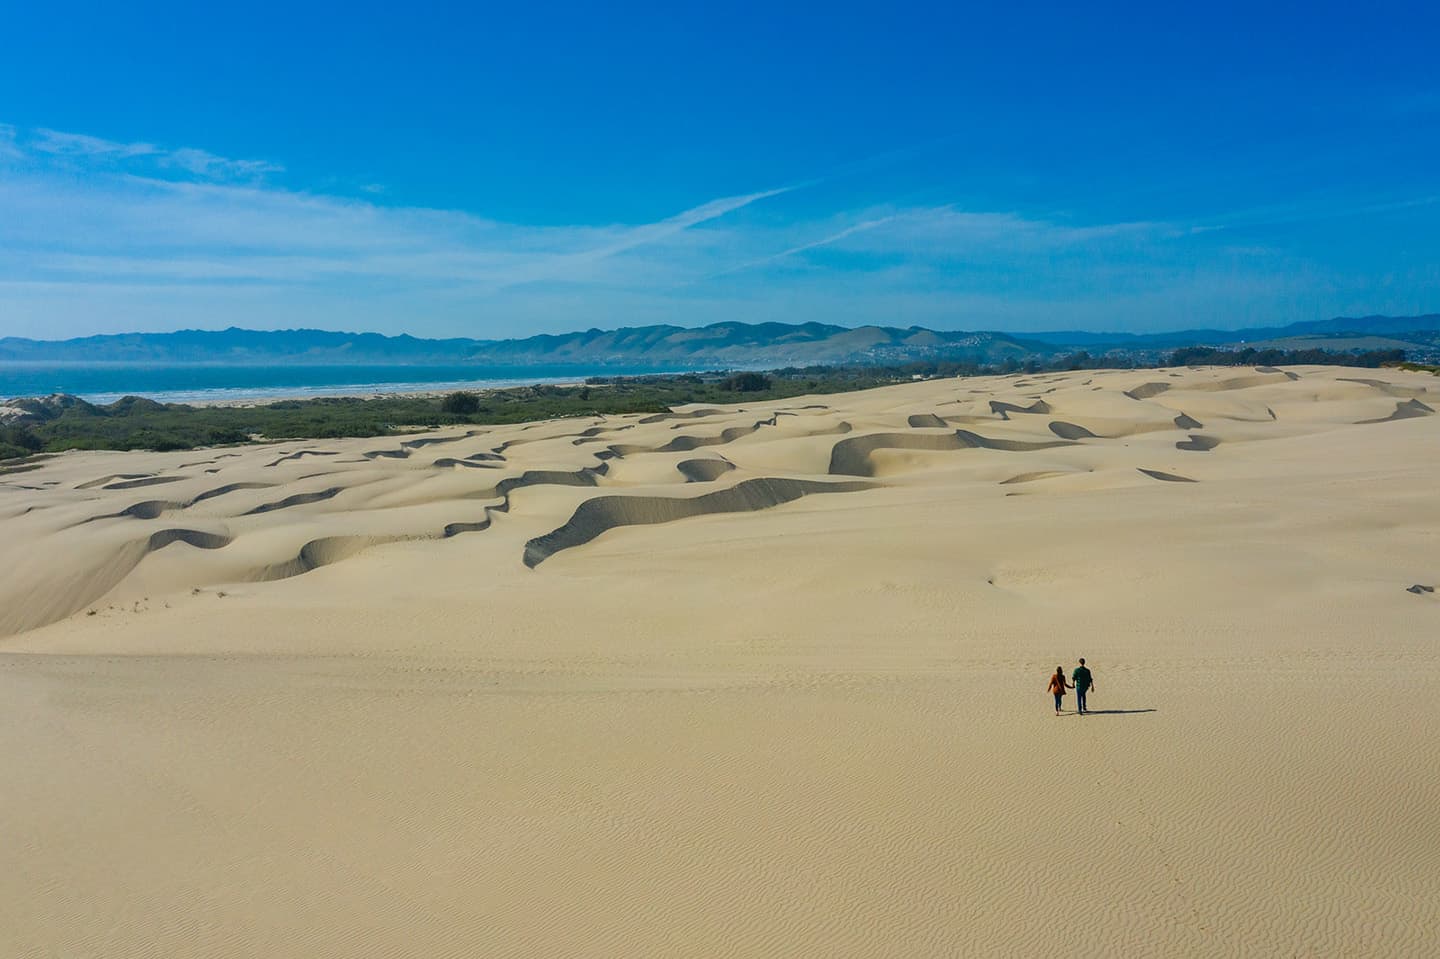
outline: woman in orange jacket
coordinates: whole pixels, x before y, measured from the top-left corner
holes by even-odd
[[[1050,677],[1049,690],[1054,695],[1055,712],[1058,717],[1061,713],[1061,708],[1066,689],[1071,689],[1075,687],[1068,683],[1062,666],[1057,666],[1055,673]]]

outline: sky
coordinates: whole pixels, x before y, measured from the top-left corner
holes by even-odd
[[[1440,7],[1433,3],[748,4],[308,4],[7,3],[0,32],[0,334],[48,339],[131,331],[308,328],[491,338],[661,323],[808,321],[1024,332],[1069,329],[1132,331],[1271,325],[1343,315],[1440,313]]]

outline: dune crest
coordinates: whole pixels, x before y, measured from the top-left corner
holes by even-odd
[[[533,568],[560,551],[582,545],[616,527],[667,523],[691,517],[769,509],[810,495],[851,492],[871,488],[871,484],[854,482],[824,482],[771,478],[745,480],[726,489],[693,497],[604,496],[584,501],[569,521],[551,532],[525,543],[524,564]]]
[[[51,509],[67,518],[58,529],[37,522],[26,536],[74,535],[124,523],[155,524],[126,535],[125,561],[104,563],[108,573],[75,596],[26,605],[11,597],[0,630],[32,629],[100,600],[148,563],[145,556],[175,541],[214,556],[188,565],[196,584],[231,576],[250,581],[297,575],[400,541],[421,542],[495,528],[490,512],[476,518],[466,503],[484,499],[503,514],[520,491],[640,485],[633,502],[581,507],[549,494],[526,502],[555,504],[568,512],[554,518],[550,532],[515,543],[513,555],[533,565],[584,529],[652,524],[635,517],[743,511],[749,490],[767,488],[779,506],[806,476],[831,484],[826,492],[849,490],[831,478],[848,476],[894,484],[921,469],[980,469],[978,460],[932,458],[976,449],[998,456],[1045,457],[1044,465],[1001,473],[993,482],[1014,485],[1065,473],[1093,474],[1083,485],[1105,488],[1107,472],[1095,473],[1093,440],[1112,438],[1102,460],[1117,459],[1154,480],[1194,483],[1193,478],[1145,464],[1146,434],[1202,429],[1202,421],[1176,408],[1195,405],[1210,411],[1206,418],[1228,424],[1275,423],[1288,403],[1301,413],[1327,378],[1336,403],[1360,386],[1379,398],[1399,396],[1388,414],[1348,420],[1363,425],[1429,416],[1433,410],[1417,398],[1427,386],[1328,371],[1306,374],[1304,394],[1294,371],[1258,370],[1248,375],[1198,369],[1135,382],[1135,374],[1058,375],[1038,380],[996,378],[991,389],[974,389],[975,380],[942,381],[856,395],[854,404],[791,404],[782,408],[699,408],[660,414],[455,430],[395,440],[389,447],[359,440],[249,447],[204,458],[158,454],[70,455],[34,464],[33,482],[3,484],[34,498],[21,502],[12,495],[6,516],[27,522]],[[675,484],[712,484],[733,476],[733,482],[714,499],[686,505],[657,485],[668,472]],[[1216,430],[1189,433],[1170,444],[1183,452],[1208,452],[1224,442],[1229,426]],[[732,457],[679,459],[658,472],[642,462],[720,446],[737,451]],[[171,533],[197,512],[229,532],[187,536]],[[115,501],[131,491],[163,485],[177,491],[169,498]],[[912,396],[920,412],[905,403],[864,413],[869,397]],[[45,576],[42,549],[35,580],[68,583],[58,561],[53,576]],[[1046,398],[1023,405],[1010,399],[1025,389],[1044,389]],[[607,480],[609,462],[633,463],[620,480]],[[954,410],[949,421],[974,424],[978,429],[954,429],[934,409]],[[301,462],[322,467],[287,479],[286,469]],[[1322,428],[1326,421],[1306,412],[1300,431]],[[807,450],[787,472],[782,449]],[[824,470],[809,466],[824,443],[829,447]],[[91,457],[120,467],[86,470]],[[712,425],[675,434],[671,428],[701,423]],[[445,455],[423,459],[430,448],[447,450]],[[623,444],[605,440],[618,432],[627,435]]]

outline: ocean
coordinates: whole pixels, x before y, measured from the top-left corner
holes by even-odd
[[[261,401],[269,399],[455,390],[578,381],[590,376],[634,375],[661,372],[653,369],[603,368],[557,365],[522,367],[492,367],[469,365],[279,365],[257,366],[227,365],[71,364],[0,363],[0,399],[67,393],[101,405],[131,394],[160,402],[183,403],[226,401]]]

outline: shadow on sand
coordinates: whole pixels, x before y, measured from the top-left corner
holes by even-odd
[[[1154,708],[1141,708],[1137,709],[1087,709],[1084,715],[1125,715],[1147,713],[1152,713],[1158,710]],[[1081,714],[1072,711],[1063,715],[1073,715],[1077,716]]]

